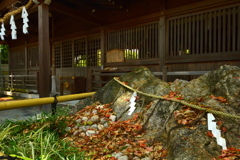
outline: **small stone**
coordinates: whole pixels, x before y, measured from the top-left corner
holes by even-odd
[[[105,124],[104,122],[104,128],[107,128],[109,125],[107,121]]]
[[[97,110],[93,110],[92,112],[93,114],[97,114],[98,111]]]
[[[66,126],[65,131],[69,132],[71,129],[71,127],[67,127]]]
[[[83,132],[82,131],[79,135],[80,137],[84,137],[86,134]]]
[[[78,130],[81,132],[82,130],[83,132],[82,126],[79,126]]]
[[[95,107],[98,109],[102,109],[104,105],[99,105]]]
[[[133,160],[142,160],[138,157],[133,157]]]
[[[83,131],[85,131],[91,127],[89,126],[82,126],[81,129]]]
[[[101,118],[100,121],[103,125],[107,120],[105,118]]]
[[[98,125],[96,124],[94,124],[89,128],[98,129]]]
[[[79,126],[77,125],[75,125],[74,128],[75,129],[79,128]]]
[[[117,117],[115,116],[117,115],[112,115],[108,118],[111,119],[112,122],[115,122]]]
[[[123,156],[123,153],[121,152],[117,152],[119,153],[115,153],[113,156],[118,159],[122,156]]]
[[[84,114],[86,115],[90,115],[90,112],[85,112]]]
[[[76,135],[79,134],[79,131],[75,131],[73,134],[74,137]]]
[[[86,130],[85,126],[81,126],[80,125],[79,130],[86,131]]]
[[[90,121],[95,122],[97,122],[99,118],[99,116],[97,115],[95,115],[91,117]]]
[[[97,133],[93,130],[87,130],[86,133],[87,136],[91,136]]]
[[[152,158],[146,157],[144,158],[140,159],[142,160],[152,160]]]
[[[77,119],[76,122],[77,123],[81,123],[82,120],[81,119]]]
[[[88,122],[88,118],[86,117],[82,117],[82,120],[86,122],[87,120]]]
[[[128,156],[126,155],[119,157],[118,160],[128,160]]]
[[[100,124],[98,124],[97,128],[98,126],[98,130],[103,130],[104,129],[104,125]]]

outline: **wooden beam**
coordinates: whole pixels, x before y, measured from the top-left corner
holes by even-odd
[[[165,60],[166,64],[170,64],[174,63],[178,64],[183,63],[188,63],[205,62],[211,62],[228,61],[236,61],[240,60],[240,54],[236,53],[222,53],[210,54],[198,55],[194,55],[188,56],[190,55],[182,56],[177,56],[173,58],[168,58]]]
[[[0,11],[10,5],[17,1],[18,0],[4,0],[4,1],[0,3]]]
[[[87,15],[87,14],[77,10],[71,8],[63,5],[59,3],[53,1],[50,6],[50,9],[57,12],[67,15],[71,17],[73,17],[95,25],[100,26],[104,24],[105,24],[105,20],[104,20]]]
[[[38,6],[38,23],[39,29],[38,33],[39,33],[38,37],[39,51],[39,97],[49,97],[50,93],[50,81],[50,62],[51,58],[50,53],[49,31],[49,6],[42,3],[39,5]]]
[[[221,6],[224,6],[237,3],[240,1],[238,0],[213,0],[209,1],[203,0],[205,1],[202,1],[190,4],[175,8],[166,10],[165,15],[167,15],[167,17],[174,16],[179,16],[179,13],[183,14],[187,14],[192,13],[203,10],[205,10]]]
[[[137,61],[135,60],[131,60],[123,62],[116,62],[108,63],[104,63],[104,67],[108,67],[119,66],[132,66],[147,65],[158,65],[159,63],[159,59],[144,59],[142,60],[137,60]]]

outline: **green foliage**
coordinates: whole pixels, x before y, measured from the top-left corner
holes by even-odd
[[[65,122],[69,119],[65,118],[70,114],[66,109],[59,109],[55,115],[53,115],[46,113],[42,113],[40,119],[34,118],[18,121],[7,120],[3,125],[0,125],[0,151],[7,155],[9,155],[20,158],[20,159],[35,160],[85,160],[84,152],[80,152],[77,148],[73,147],[63,136],[66,132],[65,129],[67,126]]]
[[[0,49],[1,59],[2,64],[8,64],[8,53],[9,53],[8,49],[8,45],[0,45]]]

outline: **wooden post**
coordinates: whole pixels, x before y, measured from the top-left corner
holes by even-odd
[[[165,35],[166,37],[165,32],[166,32],[165,25],[165,16],[161,16],[159,22],[159,54],[160,54],[159,56],[160,60],[159,64],[160,66],[158,67],[162,68],[165,64],[165,53],[166,55],[165,46],[166,48],[165,42],[166,40]]]
[[[49,97],[50,95],[50,91],[51,87],[50,82],[50,64],[51,56],[50,51],[49,32],[49,6],[42,3],[39,5],[38,6],[38,35],[39,55],[39,96],[40,98],[45,97]],[[43,108],[47,111],[49,111],[49,109],[45,107]]]
[[[87,92],[91,92],[92,90],[92,82],[93,78],[92,80],[92,74],[93,70],[90,68],[88,68],[87,75],[87,80],[86,85],[87,83],[87,89],[86,90]]]
[[[14,85],[13,84],[13,80],[14,76],[12,72],[11,75],[11,86],[10,84],[11,88],[9,89],[13,89]]]
[[[25,67],[25,75],[29,74],[28,73],[28,69],[29,65],[28,67],[29,63],[28,60],[29,62],[28,51],[28,47],[26,45],[28,42],[25,38],[25,45],[24,50],[25,60],[25,65],[24,63]]]
[[[52,65],[51,71],[52,69],[52,74],[51,78],[52,80],[51,85],[52,83],[51,87],[52,85],[51,91],[52,93],[56,92],[57,85],[56,82],[56,75],[55,60],[55,51],[54,36],[54,31],[55,31],[54,27],[55,27],[54,21],[54,17],[52,14],[51,18],[52,17],[51,21],[52,25],[52,46],[51,44],[52,52],[52,61],[51,65]]]
[[[38,95],[39,93],[39,72],[36,72],[36,88]]]
[[[106,38],[104,29],[102,29],[100,33],[101,37],[101,46],[100,44],[101,50],[101,69],[105,68],[104,67],[105,61],[105,44]]]
[[[167,82],[167,75],[168,67],[167,66],[163,66],[162,69],[163,75],[162,76],[162,80]]]
[[[166,46],[166,42],[165,44],[166,38],[166,34],[165,36],[166,28],[166,20],[164,12],[166,7],[165,8],[166,4],[166,2],[167,1],[163,0],[161,4],[160,3],[160,7],[161,13],[160,11],[161,16],[160,14],[159,25],[159,46],[158,44],[159,57],[160,61],[159,62],[159,66],[160,70],[164,68],[162,67],[165,66],[165,62]]]

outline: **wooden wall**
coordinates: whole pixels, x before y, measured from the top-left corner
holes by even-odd
[[[132,70],[137,67],[142,66],[147,66],[152,72],[162,71],[162,66],[164,65],[168,66],[169,71],[206,71],[218,69],[222,65],[226,64],[240,66],[240,31],[239,8],[240,4],[238,0],[214,0],[210,1],[198,0],[166,0],[164,6],[158,1],[152,1],[153,8],[146,6],[145,11],[138,10],[144,6],[144,4],[137,6],[128,12],[139,15],[139,16],[133,19],[124,19],[126,16],[121,16],[120,13],[114,13],[120,17],[121,21],[109,24],[105,24],[100,27],[94,27],[86,24],[84,29],[81,22],[76,23],[73,18],[62,17],[64,20],[54,21],[54,36],[51,37],[51,42],[56,43],[70,39],[97,34],[101,34],[101,45],[100,49],[105,53],[108,48],[107,34],[114,32],[118,32],[127,33],[137,27],[154,22],[157,22],[159,31],[153,34],[158,38],[158,56],[147,58],[130,60],[120,63],[105,63],[105,55],[104,53],[102,58],[104,67],[117,67],[123,70]],[[200,48],[204,48],[200,41],[208,39],[208,36],[200,32],[195,31],[205,27],[206,22],[202,23],[204,19],[197,22],[197,19],[202,16],[215,14],[215,13],[219,14],[221,12],[215,10],[222,7],[235,6],[235,9],[231,10],[236,21],[232,22],[231,26],[227,27],[227,32],[231,33],[231,35],[236,35],[234,39],[235,43],[235,49],[233,53],[232,50],[224,50],[224,53],[212,52],[214,51],[206,53],[202,52],[186,55],[171,54],[170,52],[173,47],[176,54],[182,46],[181,41],[186,41],[182,35],[186,35],[187,41],[187,46],[184,50],[188,49],[188,45],[191,41],[192,44],[196,42],[198,49],[194,49],[201,51]],[[16,51],[23,48],[27,47],[37,46],[37,36],[29,35],[24,38],[22,37],[15,41],[9,41],[12,51]],[[72,76],[81,76],[86,77],[88,67],[73,67],[69,68],[57,68],[57,77]],[[212,31],[204,31],[204,33],[208,32],[212,32],[209,36],[216,41],[213,41],[207,45],[212,47],[211,43],[216,43],[220,34],[222,38],[224,34],[220,32],[221,24],[225,21],[217,22],[217,15],[212,20]],[[184,22],[187,16],[194,20],[189,23],[194,30],[190,29],[191,33],[189,34],[185,34],[182,29],[185,24],[180,22]],[[13,72],[20,74],[34,74],[39,68],[30,68],[26,67],[21,70],[12,69]],[[177,78],[189,80],[197,77],[193,76],[171,76],[170,81],[172,81]],[[176,24],[172,26],[172,33],[170,30],[169,25]],[[100,66],[92,66],[93,68],[100,69]],[[109,16],[112,22],[115,16]],[[234,31],[231,29],[232,25],[236,27]],[[184,30],[188,30],[190,28],[184,28]],[[217,33],[213,30],[217,28]],[[130,46],[134,49],[134,44]],[[117,48],[121,50],[125,48]],[[121,43],[125,42],[123,39]],[[116,39],[114,41],[118,43]],[[79,30],[80,28],[84,30]]]

